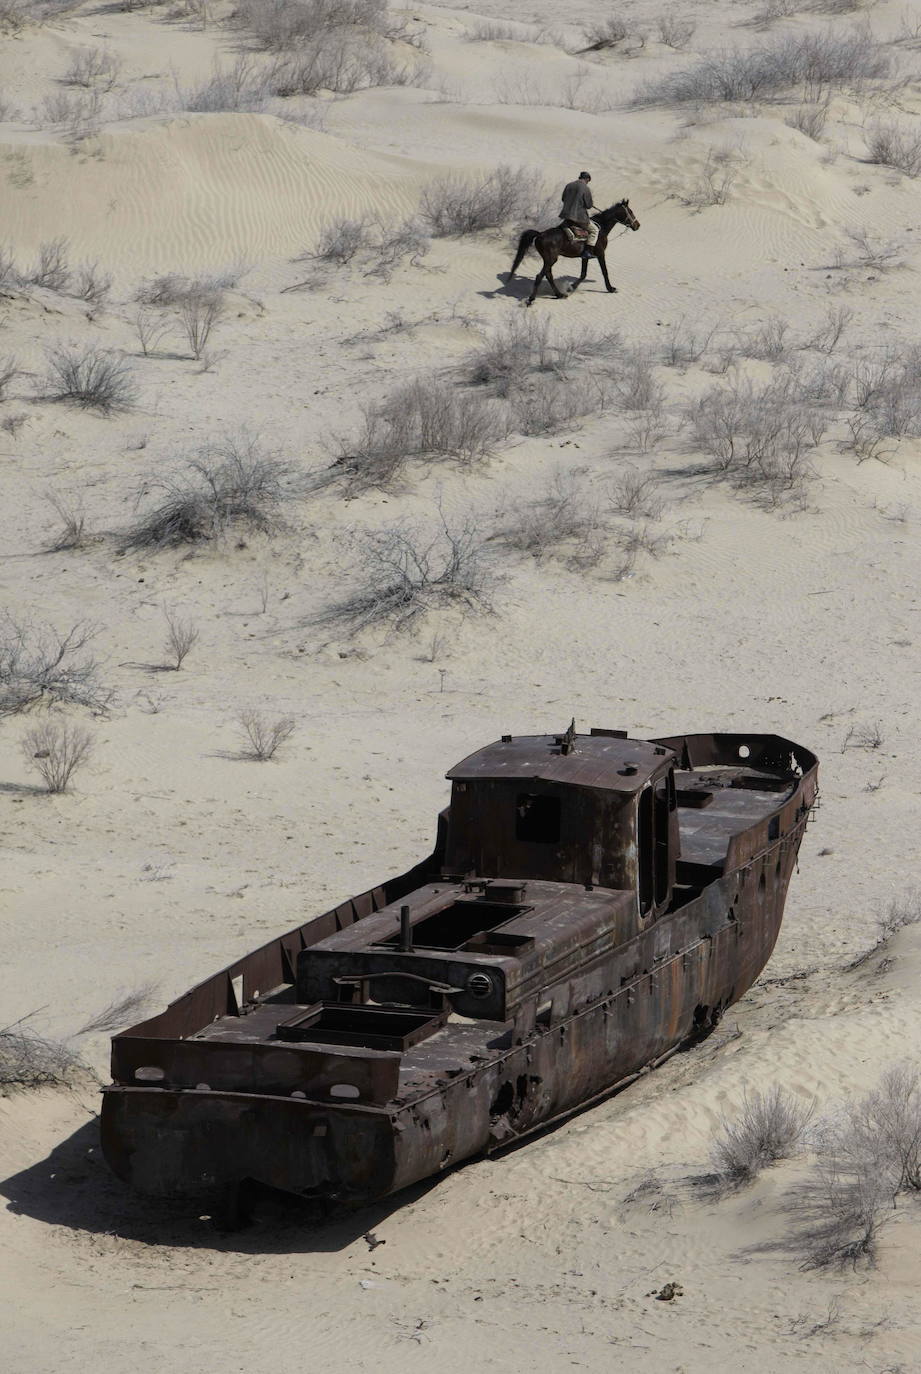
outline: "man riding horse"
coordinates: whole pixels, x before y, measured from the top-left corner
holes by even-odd
[[[593,249],[597,241],[599,230],[598,226],[591,218],[589,212],[595,207],[589,185],[592,176],[586,171],[582,171],[577,179],[569,183],[564,187],[561,198],[562,204],[561,218],[565,228],[575,231],[569,236],[575,241],[583,241],[582,258],[587,261],[593,256]]]

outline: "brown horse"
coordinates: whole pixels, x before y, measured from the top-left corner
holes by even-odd
[[[543,267],[535,279],[531,294],[527,301],[529,306],[533,303],[541,282],[545,277],[558,299],[564,298],[564,293],[559,290],[552,275],[552,268],[560,256],[575,258],[581,257],[585,245],[581,242],[573,243],[562,225],[543,231],[528,229],[520,236],[517,252],[508,277],[508,283],[512,280],[525,254],[533,246],[542,257]],[[610,230],[619,223],[634,231],[641,227],[626,198],[591,217],[600,229],[595,246],[588,250],[599,260],[607,292],[615,292],[617,288],[611,284],[606,265],[605,254]],[[570,294],[586,279],[588,260],[583,257],[581,275],[571,288]]]

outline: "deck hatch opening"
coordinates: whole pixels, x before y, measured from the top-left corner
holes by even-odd
[[[456,951],[467,945],[474,937],[504,925],[531,907],[502,901],[497,902],[458,899],[448,906],[412,925],[413,950],[435,950]],[[396,935],[380,942],[381,946],[390,948],[399,947],[400,937]]]
[[[367,1048],[394,1050],[406,1050],[442,1027],[446,1021],[446,1012],[434,1015],[430,1010],[416,1011],[406,1008],[393,1008],[342,1003],[324,1003],[301,1010],[298,1014],[279,1024],[276,1031],[277,1038],[284,1041],[361,1046]]]
[[[561,831],[561,801],[559,797],[546,794],[519,793],[516,799],[516,827],[515,836],[518,841],[546,844],[559,843]]]

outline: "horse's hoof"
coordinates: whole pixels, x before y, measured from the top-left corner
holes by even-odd
[[[618,289],[613,286],[611,286],[607,288],[608,293],[616,293]]]

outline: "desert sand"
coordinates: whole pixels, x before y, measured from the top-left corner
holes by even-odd
[[[921,1370],[918,1207],[903,1199],[881,1231],[875,1264],[804,1271],[784,1205],[809,1158],[787,1160],[720,1198],[700,1187],[716,1133],[749,1092],[779,1083],[824,1116],[919,1055],[921,938],[911,925],[856,969],[890,903],[918,900],[921,440],[916,377],[904,385],[907,420],[861,430],[855,387],[884,357],[894,369],[918,347],[921,181],[869,157],[873,129],[889,119],[918,139],[918,0],[757,16],[757,3],[623,4],[625,38],[586,52],[596,13],[571,2],[394,11],[416,41],[386,40],[417,83],[237,102],[242,108],[188,109],[196,92],[253,46],[225,5],[10,7],[0,45],[0,240],[12,265],[0,290],[1,354],[16,361],[1,402],[2,607],[31,632],[88,624],[105,706],[34,707],[0,721],[2,1026],[25,1016],[40,1034],[69,1039],[108,1002],[146,986],[150,1012],[246,950],[426,855],[451,764],[498,735],[609,725],[643,736],[712,729],[777,731],[821,757],[822,805],[803,845],[778,946],[765,974],[708,1041],[541,1139],[322,1229],[279,1204],[230,1237],[184,1207],[133,1196],[107,1172],[95,1133],[108,1036],[78,1039],[90,1077],[0,1098],[3,1368],[13,1374],[227,1370],[507,1371]],[[438,176],[485,177],[499,165],[532,169],[549,196],[587,167],[598,206],[628,196],[642,229],[612,238],[607,261],[619,294],[606,295],[596,265],[576,296],[523,306],[538,259],[507,284],[516,225],[430,240],[425,255],[375,276],[373,252],[343,264],[309,257],[336,220],[405,221]],[[532,392],[604,378],[604,405],[528,435],[513,427],[477,462],[418,458],[392,484],[347,484],[344,465],[367,410],[412,378],[462,379],[470,354],[526,319],[555,338],[597,341],[556,380],[537,375]],[[887,74],[821,91],[815,137],[786,122],[805,106],[796,89],[763,99],[634,104],[640,90],[715,52],[864,27],[889,60]],[[214,540],[138,550],[125,537],[158,489],[211,444],[242,438],[293,467],[300,484],[271,532],[232,525]],[[360,581],[362,552],[378,532],[409,523],[417,541],[435,537],[440,517],[473,530],[490,583],[489,607],[434,603],[404,631],[384,622],[357,631],[322,615]],[[718,468],[686,416],[710,388],[751,384],[838,367],[843,387],[788,482]],[[175,309],[149,310],[164,332],[144,357],[136,325],[138,291],[162,274],[220,279],[224,307],[201,358],[194,359]],[[107,413],[53,398],[48,351],[94,348],[128,366],[135,399]],[[21,745],[27,730],[50,718],[90,729],[95,749],[64,794],[47,796]],[[573,494],[587,530],[531,553],[505,536],[558,483]],[[32,281],[42,245],[61,239],[71,271],[92,262],[113,280],[103,301]],[[268,763],[243,758],[236,717],[246,709],[296,721],[296,731]],[[180,671],[166,671],[164,608],[199,632]],[[87,49],[115,55],[114,75],[68,85],[68,66]],[[650,511],[611,516],[613,490],[654,477]],[[85,513],[80,546],[49,551],[61,527],[48,496]],[[638,358],[659,399],[630,408],[622,381]],[[653,1296],[671,1281],[684,1289],[671,1303]]]

